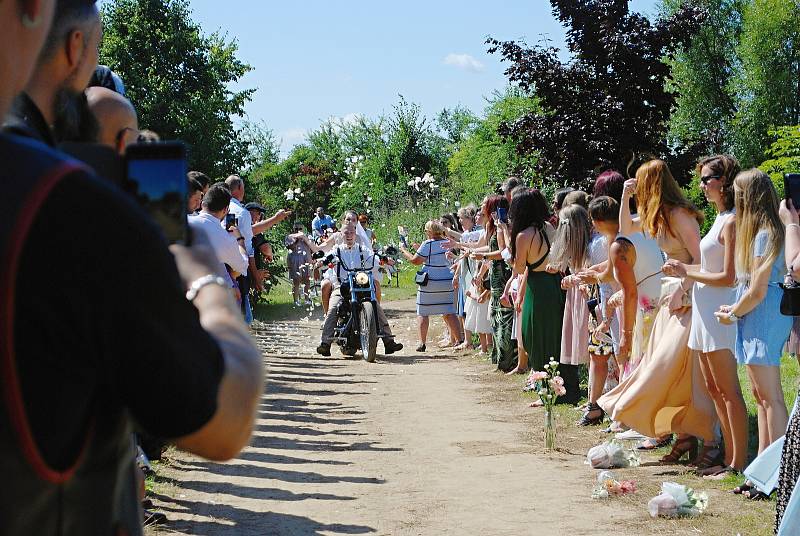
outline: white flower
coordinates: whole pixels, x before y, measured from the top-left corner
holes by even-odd
[[[407,182],[407,186],[411,187],[414,186],[415,182],[414,180],[411,180]]]
[[[294,191],[294,193],[298,194],[301,193],[301,189],[300,188],[296,188]]]
[[[293,201],[295,196],[294,193],[295,192],[291,189],[290,189],[285,192],[284,193],[285,198],[289,201]]]
[[[461,203],[457,201],[454,203],[456,208],[461,207]]]

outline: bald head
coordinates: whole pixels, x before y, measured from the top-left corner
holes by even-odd
[[[120,154],[124,154],[126,146],[136,141],[138,133],[138,124],[136,112],[130,101],[118,93],[103,87],[92,87],[86,90],[86,94],[89,108],[95,117],[99,125],[98,143],[111,147]]]

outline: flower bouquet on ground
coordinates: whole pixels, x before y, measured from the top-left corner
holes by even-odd
[[[550,362],[544,366],[545,371],[532,371],[528,379],[527,383],[539,396],[545,410],[545,423],[544,427],[545,439],[545,446],[547,450],[552,450],[555,448],[556,436],[555,417],[554,408],[557,398],[566,394],[566,389],[564,386],[564,380],[558,375],[558,362],[551,358]]]
[[[602,469],[621,468],[636,467],[641,464],[640,458],[638,454],[630,448],[626,448],[623,444],[615,440],[610,440],[602,444],[591,448],[587,454],[587,462],[593,469]]]
[[[598,476],[597,482],[592,494],[592,499],[601,499],[633,493],[637,491],[636,485],[635,481],[629,480],[617,481],[613,473],[609,471],[602,471]]]
[[[653,518],[660,517],[694,517],[703,513],[706,509],[708,505],[708,497],[706,493],[698,492],[685,486],[671,482],[663,482],[661,494],[650,500],[648,504],[648,509],[650,514]]]

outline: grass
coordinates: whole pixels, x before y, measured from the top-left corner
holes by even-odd
[[[254,315],[257,320],[264,322],[279,320],[296,320],[314,314],[321,315],[320,298],[314,297],[315,307],[313,313],[307,307],[296,307],[293,302],[292,291],[292,286],[287,280],[282,280],[280,284],[271,290],[267,297],[267,302],[256,305]],[[414,276],[416,268],[407,263],[401,265],[398,287],[398,278],[392,279],[391,286],[386,278],[382,287],[382,300],[386,302],[407,300],[416,296],[416,286],[414,282]]]

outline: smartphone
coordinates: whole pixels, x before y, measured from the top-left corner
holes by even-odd
[[[497,210],[497,216],[499,221],[503,223],[508,223],[508,209],[503,207],[498,207]]]
[[[230,227],[239,225],[235,214],[229,213],[225,216],[225,228],[227,231]]]
[[[137,199],[161,228],[170,244],[181,244],[188,245],[189,239],[187,213],[187,153],[186,146],[180,142],[159,142],[131,145],[126,150],[125,179],[124,188]]]
[[[784,189],[785,199],[791,200],[793,205],[796,210],[800,209],[800,173],[788,173],[784,175]]]

